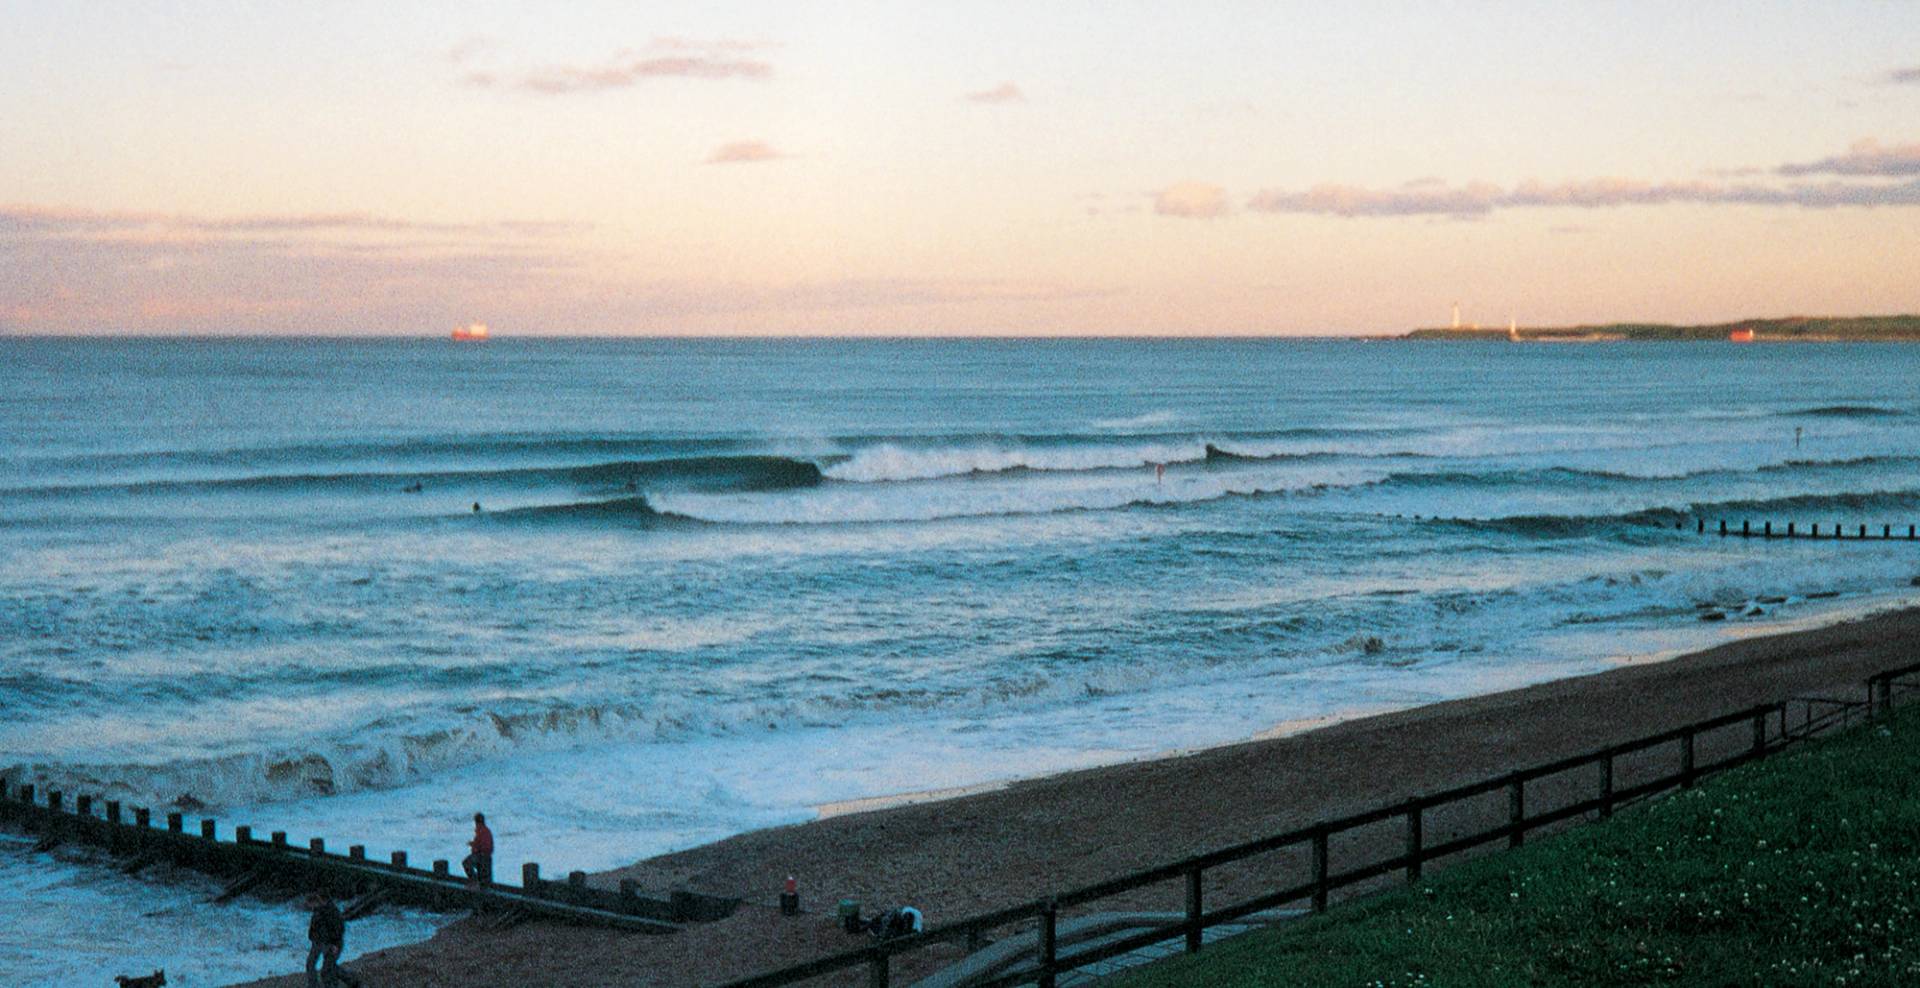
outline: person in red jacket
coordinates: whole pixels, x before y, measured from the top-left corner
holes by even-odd
[[[492,874],[491,862],[494,849],[493,835],[487,825],[483,813],[474,813],[474,835],[469,844],[471,852],[462,862],[462,867],[470,883],[481,884],[490,883]]]

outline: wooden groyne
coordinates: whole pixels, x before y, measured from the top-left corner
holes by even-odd
[[[1920,541],[1920,526],[1909,524],[1902,526],[1887,524],[1872,525],[1860,523],[1851,524],[1835,522],[1825,526],[1820,522],[1801,524],[1795,521],[1778,522],[1771,520],[1755,521],[1743,518],[1736,523],[1718,518],[1712,525],[1704,517],[1693,519],[1696,533],[1732,537],[1772,539],[1814,539],[1856,541]],[[1675,524],[1677,529],[1684,530],[1687,522],[1683,519]]]
[[[198,818],[197,829],[189,829],[183,813],[169,811],[157,826],[150,810],[80,795],[69,803],[64,792],[47,791],[42,799],[33,785],[16,786],[0,777],[0,824],[37,834],[47,845],[70,842],[100,847],[122,860],[122,870],[131,873],[162,861],[231,880],[221,900],[257,887],[321,891],[366,903],[387,902],[444,910],[465,909],[553,919],[648,933],[672,933],[687,923],[711,921],[731,915],[740,901],[674,889],[665,899],[641,895],[632,881],[622,881],[617,891],[587,885],[585,872],[574,871],[560,881],[543,878],[537,862],[523,864],[520,885],[471,884],[451,871],[447,859],[432,860],[430,870],[412,866],[407,851],[393,851],[387,861],[367,857],[363,844],[348,846],[344,854],[329,849],[323,838],[313,838],[304,846],[289,842],[286,832],[274,831],[263,841],[247,826],[238,826],[223,840],[215,817]]]

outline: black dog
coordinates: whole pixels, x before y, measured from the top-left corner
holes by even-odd
[[[133,977],[125,975],[115,976],[114,980],[120,988],[161,988],[167,984],[164,969],[159,969],[149,976]]]

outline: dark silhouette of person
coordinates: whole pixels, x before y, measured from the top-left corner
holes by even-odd
[[[343,948],[345,920],[330,897],[316,891],[308,894],[306,904],[312,911],[309,926],[310,949],[306,963],[308,988],[328,988],[336,984],[344,984],[354,988],[360,988],[362,980],[338,965]]]

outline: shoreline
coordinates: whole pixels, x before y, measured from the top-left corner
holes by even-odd
[[[913,903],[934,925],[1328,817],[1482,778],[1797,693],[1858,689],[1868,674],[1906,663],[1920,644],[1920,608],[1909,607],[1807,629],[1743,637],[1677,657],[1349,720],[1286,736],[1018,781],[981,792],[855,812],[747,833],[591,876],[597,886],[630,879],[651,890],[679,886],[745,898],[735,917],[663,937],[630,936],[537,923],[491,932],[468,920],[452,923],[424,942],[353,959],[351,966],[384,985],[514,985],[554,981],[583,985],[690,985],[723,981],[856,946],[833,922],[834,901],[855,897],[866,907]],[[780,881],[790,873],[799,878],[805,912],[797,919],[780,917],[775,907]],[[958,954],[936,947],[896,972],[909,977],[951,961]],[[302,980],[290,976],[252,984],[296,987]],[[1217,894],[1238,895],[1231,875]]]

